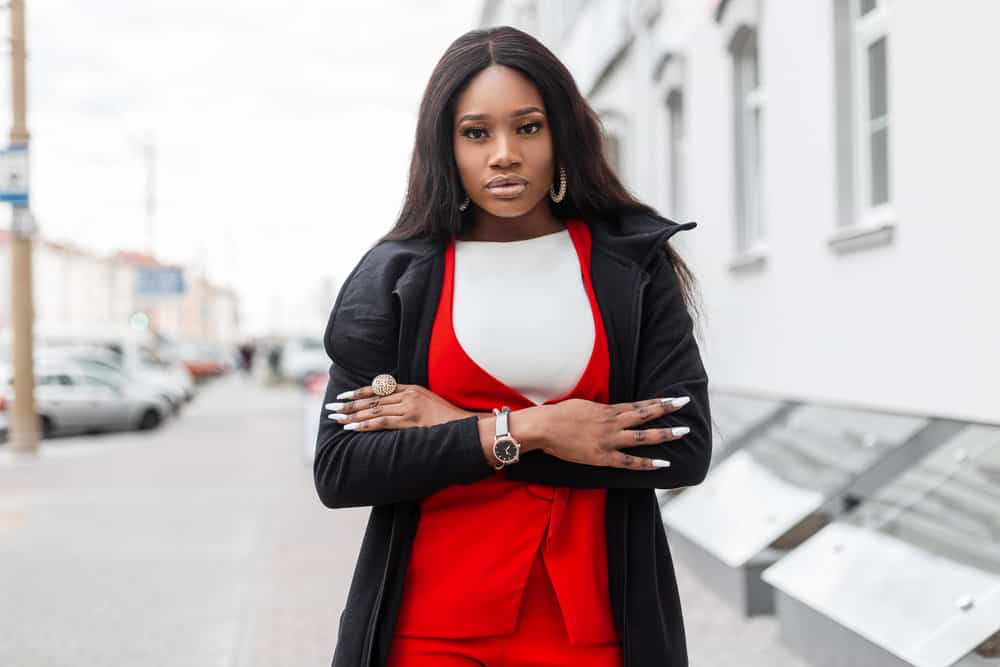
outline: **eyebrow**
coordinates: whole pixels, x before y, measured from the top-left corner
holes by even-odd
[[[541,109],[535,106],[530,106],[515,110],[510,115],[511,118],[526,115],[533,112],[545,113]],[[468,120],[484,120],[490,117],[488,114],[466,114],[459,119],[458,123]]]

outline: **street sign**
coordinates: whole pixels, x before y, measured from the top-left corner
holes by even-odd
[[[27,206],[29,187],[28,164],[28,154],[27,147],[14,145],[4,151],[0,151],[0,202],[8,202]]]
[[[170,267],[140,267],[137,274],[136,293],[140,296],[180,296],[184,294],[185,289],[182,269]]]

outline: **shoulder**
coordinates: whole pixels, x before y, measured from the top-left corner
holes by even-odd
[[[394,292],[399,279],[410,267],[431,257],[440,247],[432,241],[423,239],[379,241],[362,256],[343,283],[331,311],[324,335],[324,346],[329,357],[339,364],[359,369],[384,367],[386,355],[395,355],[399,315]]]

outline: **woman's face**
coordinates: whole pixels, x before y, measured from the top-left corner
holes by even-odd
[[[493,65],[477,74],[457,99],[454,121],[454,153],[463,188],[473,204],[494,216],[507,218],[521,216],[532,210],[546,195],[553,182],[554,169],[552,144],[546,112],[541,96],[532,82],[517,71],[505,66]],[[520,183],[503,187],[490,185],[492,180],[503,176],[513,176]]]

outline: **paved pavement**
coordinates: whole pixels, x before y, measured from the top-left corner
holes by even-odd
[[[0,446],[0,667],[96,666],[328,666],[336,629],[368,510],[326,510],[315,497],[310,468],[304,457],[302,398],[296,389],[264,387],[236,376],[207,386],[192,404],[158,431],[46,441],[38,459],[23,460]],[[778,643],[774,619],[742,620],[708,591],[678,562],[692,666],[795,667],[802,665]]]

